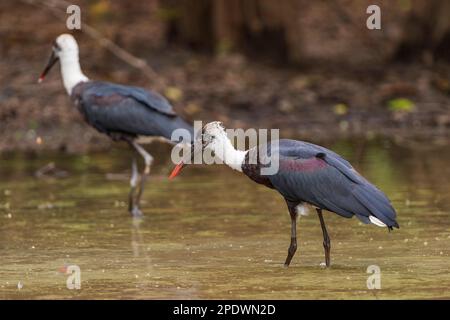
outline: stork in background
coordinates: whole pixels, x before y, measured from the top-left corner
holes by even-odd
[[[140,201],[143,191],[146,178],[149,174],[153,158],[139,143],[143,141],[149,141],[149,137],[160,138],[173,143],[170,139],[173,131],[181,128],[187,130],[193,138],[193,128],[176,114],[169,102],[162,96],[154,92],[138,87],[121,85],[107,82],[89,80],[83,73],[80,66],[78,45],[74,37],[68,34],[63,34],[57,37],[53,44],[51,56],[39,79],[40,83],[57,61],[60,61],[63,85],[74,104],[84,117],[85,121],[100,132],[105,134],[116,141],[125,141],[140,155],[144,158],[145,165],[141,175],[139,174],[135,157],[132,162],[132,171],[130,183],[131,187],[129,195],[129,211],[134,216],[141,216]]]
[[[256,182],[278,191],[285,199],[291,219],[291,240],[284,266],[289,265],[297,249],[296,223],[298,215],[305,212],[305,204],[309,204],[316,208],[322,230],[326,266],[329,267],[331,263],[330,255],[331,243],[324,221],[322,210],[328,210],[346,218],[355,216],[365,224],[371,223],[381,227],[386,227],[390,230],[394,227],[399,228],[396,218],[396,213],[389,200],[383,193],[363,177],[352,167],[350,163],[334,152],[323,147],[307,142],[285,139],[278,140],[278,144],[259,145],[246,151],[236,150],[228,138],[224,128],[220,122],[212,122],[204,126],[202,135],[201,148],[192,148],[191,161],[199,150],[211,149],[218,158],[233,169],[243,173]],[[279,167],[278,171],[272,175],[263,175],[260,169],[270,165],[270,156],[278,155]],[[175,177],[188,161],[183,161],[178,164],[171,173],[170,178]],[[262,148],[269,159],[260,155],[259,148]]]

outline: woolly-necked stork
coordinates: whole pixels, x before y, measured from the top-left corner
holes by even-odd
[[[243,173],[255,182],[276,190],[284,197],[291,219],[291,240],[284,266],[288,267],[297,249],[296,224],[298,215],[306,214],[306,203],[316,208],[323,234],[323,244],[325,251],[325,266],[330,267],[330,240],[321,210],[328,210],[346,218],[355,216],[365,224],[371,223],[381,227],[386,227],[390,230],[394,227],[399,228],[396,218],[396,213],[389,200],[383,193],[363,177],[352,167],[350,163],[334,152],[323,147],[307,142],[285,139],[278,140],[277,144],[273,142],[267,145],[261,144],[246,151],[236,150],[228,138],[224,128],[220,122],[211,122],[203,127],[201,139],[202,146],[190,154],[193,160],[195,153],[201,150],[210,149],[214,154],[218,158],[233,169]],[[270,164],[264,156],[270,157],[278,154],[278,171],[271,175],[263,175],[261,169]],[[185,165],[185,161],[178,164],[172,172],[170,178],[175,177]],[[258,152],[263,147],[264,152]]]
[[[61,71],[63,84],[70,98],[84,117],[86,122],[102,133],[106,134],[116,141],[125,141],[144,158],[145,164],[143,172],[139,176],[135,157],[132,162],[131,189],[129,195],[129,211],[134,216],[141,216],[140,201],[146,178],[150,173],[150,167],[154,158],[138,143],[151,141],[147,138],[161,138],[169,142],[174,129],[184,128],[193,134],[193,128],[182,119],[177,116],[169,102],[162,96],[154,92],[138,87],[121,85],[107,82],[89,80],[80,69],[78,45],[74,37],[68,34],[61,34],[54,42],[51,55],[47,65],[39,78],[40,83],[55,63],[59,60],[61,64]]]

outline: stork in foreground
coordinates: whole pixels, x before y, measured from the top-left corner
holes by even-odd
[[[321,210],[328,210],[346,218],[356,217],[364,223],[371,223],[381,227],[386,227],[390,230],[394,227],[399,228],[396,218],[396,213],[389,200],[381,191],[363,177],[352,167],[350,163],[334,152],[323,147],[302,141],[283,139],[279,140],[278,144],[260,145],[246,151],[236,150],[228,138],[224,128],[220,122],[212,122],[204,126],[200,150],[209,149],[222,161],[233,169],[243,173],[256,182],[278,191],[285,199],[291,219],[291,240],[284,266],[289,265],[297,249],[296,223],[298,214],[304,214],[306,203],[316,208],[323,234],[323,244],[325,251],[325,266],[330,267],[330,240]],[[271,164],[258,152],[261,147],[268,157],[278,155],[279,167],[278,171],[272,175],[262,175],[261,169]],[[170,178],[175,177],[185,165],[185,161],[178,164],[172,172]],[[190,157],[194,158],[196,152],[192,152]]]
[[[47,65],[39,78],[40,83],[55,63],[59,60],[61,64],[61,72],[63,84],[72,101],[84,117],[87,123],[116,141],[125,141],[144,158],[145,166],[143,172],[139,175],[135,157],[132,162],[131,189],[129,195],[129,211],[134,216],[141,216],[140,202],[146,178],[150,173],[150,168],[154,158],[140,145],[140,141],[147,142],[154,138],[161,138],[170,142],[172,132],[176,129],[182,128],[193,134],[193,128],[182,119],[176,115],[172,107],[165,98],[154,92],[142,88],[98,81],[90,81],[80,69],[78,45],[74,37],[68,34],[61,34],[54,42],[51,55]]]

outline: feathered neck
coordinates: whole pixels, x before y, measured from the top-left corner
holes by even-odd
[[[242,165],[245,160],[245,156],[248,151],[236,150],[228,138],[225,133],[217,137],[213,148],[215,155],[227,165],[233,169],[242,172]]]
[[[68,94],[71,95],[73,89],[78,83],[83,82],[89,81],[89,79],[82,73],[79,61],[78,54],[74,52],[70,52],[71,54],[60,55],[61,72],[63,84]]]

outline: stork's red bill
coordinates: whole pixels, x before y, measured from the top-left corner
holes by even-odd
[[[44,79],[47,74],[56,63],[59,59],[57,55],[55,53],[56,48],[54,47],[53,46],[51,55],[48,61],[46,66],[40,75],[39,80],[38,78],[38,83],[41,83]]]
[[[171,173],[169,177],[169,179],[172,179],[176,177],[181,171],[185,166],[186,164],[183,162],[181,162],[175,166]]]
[[[194,161],[197,155],[201,154],[204,148],[202,135],[201,135],[196,138],[195,142],[191,144],[189,153],[176,165],[169,176],[169,180],[175,178],[188,163],[194,163]]]

